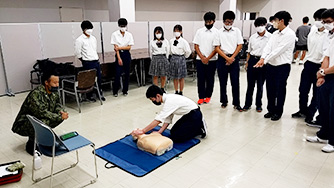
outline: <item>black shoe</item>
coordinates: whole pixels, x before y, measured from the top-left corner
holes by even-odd
[[[179,92],[177,91],[175,91],[175,94],[179,94]]]
[[[256,107],[256,111],[258,112],[262,112],[262,107]]]
[[[293,119],[294,118],[304,118],[307,116],[305,114],[299,111],[291,115]]]
[[[321,125],[319,121],[307,120],[305,120],[307,126],[319,128],[321,128]]]
[[[222,108],[226,108],[228,104],[226,103],[222,103],[221,106]]]
[[[265,114],[264,117],[265,118],[272,118],[273,114],[269,112]]]
[[[273,121],[277,121],[282,117],[276,114],[274,114],[273,116],[272,114],[271,120]]]
[[[164,89],[165,88],[161,88],[161,91],[162,89],[163,93],[167,93],[166,92]]]
[[[234,106],[234,109],[238,110],[239,112],[243,112],[243,109],[239,106]]]
[[[183,95],[183,92],[181,91],[177,93],[180,95]]]
[[[118,97],[118,94],[116,93],[113,94],[114,97]]]
[[[247,111],[252,108],[249,106],[245,106],[241,109],[244,111]]]
[[[87,98],[87,99],[92,102],[96,102],[96,99],[92,97],[91,97]]]
[[[128,95],[127,91],[126,93],[123,93],[123,96],[127,96]]]
[[[104,101],[106,100],[104,96],[101,96],[101,100]]]

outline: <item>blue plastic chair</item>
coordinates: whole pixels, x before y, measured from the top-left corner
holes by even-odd
[[[95,165],[95,178],[84,186],[95,183],[98,177],[97,171],[97,167],[95,151],[95,144],[91,142],[83,137],[79,135],[77,135],[87,142],[79,143],[74,138],[72,142],[71,139],[66,140],[67,143],[77,145],[73,150],[70,150],[56,142],[56,138],[55,134],[50,127],[46,125],[41,121],[33,116],[27,115],[27,117],[33,126],[35,131],[35,137],[34,152],[36,149],[36,143],[39,148],[40,153],[44,155],[52,158],[51,170],[51,174],[47,176],[38,178],[35,179],[34,175],[35,171],[32,167],[32,179],[35,183],[50,177],[50,187],[52,187],[53,175],[63,172],[69,169],[74,167],[78,164],[79,160],[78,149],[82,148],[89,145],[93,148],[94,161]],[[73,164],[66,168],[60,170],[56,172],[53,172],[54,162],[54,157],[62,155],[73,151],[76,151],[77,161]],[[35,164],[33,156],[33,168]]]

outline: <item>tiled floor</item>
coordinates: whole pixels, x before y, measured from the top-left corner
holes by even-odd
[[[285,109],[282,120],[275,122],[262,118],[266,110],[261,113],[257,113],[254,108],[247,112],[238,112],[233,109],[231,104],[225,109],[220,109],[219,96],[219,83],[217,78],[212,103],[200,106],[209,127],[209,136],[198,145],[183,154],[181,158],[172,160],[151,173],[141,178],[137,178],[117,168],[109,169],[104,168],[105,161],[99,158],[97,159],[99,176],[98,181],[89,187],[118,188],[148,188],[152,187],[167,188],[219,188],[224,187],[259,188],[263,187],[288,188],[303,188],[308,187],[317,188],[334,187],[334,154],[326,154],[320,151],[322,144],[313,144],[305,142],[305,136],[314,134],[318,129],[306,126],[302,119],[291,119],[291,113],[297,112],[298,100],[298,88],[302,66],[292,65],[292,70],[289,77]],[[147,87],[139,87],[133,86],[127,97],[121,95],[117,98],[113,97],[110,92],[105,92],[107,100],[101,107],[98,102],[83,104],[82,114],[78,114],[74,104],[69,108],[70,118],[54,130],[58,133],[63,133],[74,130],[93,141],[99,147],[121,138],[136,128],[145,126],[150,123],[161,107],[157,107],[144,97]],[[23,178],[20,182],[7,185],[2,187],[47,187],[49,182],[47,180],[34,184],[31,180],[32,157],[23,150],[27,139],[11,132],[11,126],[27,93],[23,93],[12,97],[0,97],[0,137],[1,141],[0,162],[3,163],[19,159],[24,162],[27,166],[24,170]],[[91,153],[88,148],[80,152],[81,161],[77,167],[63,174],[56,175],[54,181],[54,187],[78,187],[90,178],[93,173],[93,162]],[[186,80],[185,96],[197,101],[197,90],[196,83],[190,78]],[[56,159],[56,169],[75,161],[72,154]],[[246,74],[242,69],[240,79],[241,101],[243,105],[246,88]],[[46,174],[49,170],[50,159],[43,157],[43,169],[39,171],[38,175]],[[228,85],[228,96],[231,96],[231,89]],[[264,96],[264,108],[266,105],[266,96]],[[172,93],[172,83],[168,87]]]

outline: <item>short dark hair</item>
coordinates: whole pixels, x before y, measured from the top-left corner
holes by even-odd
[[[214,21],[216,17],[215,13],[210,11],[206,13],[205,12],[204,18],[203,16],[204,21],[208,21],[213,20]]]
[[[316,19],[321,19],[322,15],[323,12],[327,10],[326,8],[320,8],[322,9],[318,9],[313,15],[313,18]]]
[[[163,95],[163,92],[160,87],[159,87],[155,85],[151,85],[147,90],[146,93],[146,97],[149,98],[155,98],[157,94]]]
[[[302,20],[303,22],[304,23],[308,23],[309,21],[309,19],[306,15],[305,18],[304,16]]]
[[[118,26],[127,26],[128,23],[126,19],[124,18],[120,18],[118,21]]]
[[[269,18],[269,22],[273,21],[274,19],[275,21],[275,17],[274,16],[270,16]]]
[[[86,30],[87,29],[93,29],[93,24],[88,20],[84,20],[83,22],[82,20],[81,27],[82,31]]]
[[[155,35],[156,32],[159,31],[160,31],[162,35],[160,39],[160,40],[164,40],[164,32],[162,28],[163,27],[158,26],[156,28],[155,26],[154,33],[154,40],[156,40],[157,39]]]
[[[284,20],[284,25],[287,26],[288,26],[290,21],[292,18],[289,12],[285,11],[281,11],[277,12],[274,16],[276,18],[280,20],[284,19],[282,20]]]
[[[324,19],[329,18],[330,17],[334,19],[334,9],[328,9],[322,13],[321,18]]]
[[[48,80],[52,77],[50,76],[54,76],[56,75],[51,72],[53,71],[47,71],[43,72],[43,73],[41,77],[41,84],[44,85],[45,85],[45,81],[50,81]]]
[[[174,26],[173,31],[177,30],[176,29],[180,31],[182,31],[182,26],[178,24]]]
[[[225,21],[227,19],[234,20],[235,18],[235,13],[232,11],[229,10],[227,11],[223,14],[223,21]]]
[[[266,25],[267,21],[267,19],[263,17],[259,17],[255,19],[254,23],[255,27],[262,26]]]

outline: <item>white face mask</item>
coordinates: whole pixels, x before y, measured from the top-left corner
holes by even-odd
[[[256,26],[256,30],[258,33],[262,33],[265,29],[265,26],[258,26],[257,28]]]
[[[227,30],[229,30],[233,27],[230,25],[225,25],[223,22],[223,27]]]
[[[181,33],[179,32],[174,32],[174,36],[177,38],[181,36]]]
[[[126,27],[119,27],[121,32],[124,32],[128,29]]]
[[[332,31],[334,28],[334,22],[332,23],[328,23],[324,24],[325,29],[329,30],[327,31]]]
[[[93,30],[94,29],[89,29],[85,30],[85,33],[90,36],[91,34],[92,36]]]
[[[278,22],[274,21],[273,23],[273,27],[276,29],[278,29]]]
[[[323,23],[320,21],[315,21],[314,24],[319,30],[320,28],[324,27]]]
[[[161,39],[162,35],[163,34],[157,34],[155,35],[157,39]]]

